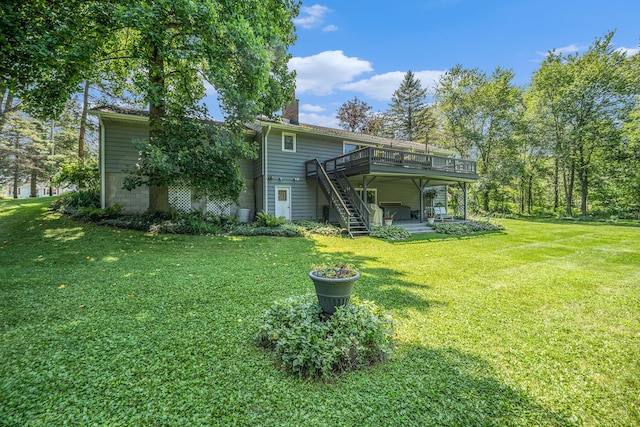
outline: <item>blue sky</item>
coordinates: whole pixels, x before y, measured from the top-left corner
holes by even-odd
[[[548,51],[554,49],[569,53],[584,52],[595,39],[615,29],[614,45],[636,54],[640,39],[640,1],[636,0],[533,0],[529,1],[417,0],[387,1],[375,0],[327,0],[303,2],[300,14],[296,21],[298,40],[290,50],[293,56],[289,66],[298,73],[296,94],[301,106],[301,122],[319,125],[337,127],[336,111],[345,102],[356,96],[373,106],[374,111],[384,111],[407,70],[412,70],[421,80],[423,86],[432,87],[440,75],[457,64],[467,68],[478,68],[490,74],[497,66],[511,69],[516,73],[515,84],[526,85]]]

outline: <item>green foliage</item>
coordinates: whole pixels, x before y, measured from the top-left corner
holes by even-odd
[[[317,264],[312,265],[312,272],[315,276],[319,277],[328,278],[346,278],[353,277],[359,274],[358,270],[354,265],[350,263],[346,264],[336,263],[321,263],[323,264],[315,265]]]
[[[457,235],[464,235],[485,232],[499,231],[504,229],[503,225],[490,221],[469,220],[464,222],[453,222],[449,223],[443,222],[434,224],[433,228],[439,233]]]
[[[336,227],[328,223],[322,223],[314,221],[304,220],[298,220],[293,223],[303,228],[307,232],[311,234],[323,235],[328,236],[335,236],[340,237],[342,230],[338,227]]]
[[[72,186],[76,186],[81,189],[96,190],[99,188],[99,175],[97,163],[89,161],[83,162],[76,161],[71,163],[63,163],[53,181],[58,185],[66,184]]]
[[[411,233],[403,227],[397,226],[384,226],[373,228],[369,236],[372,237],[390,240],[403,240],[407,239],[411,237]]]
[[[354,99],[346,102],[339,108],[336,117],[339,121],[339,126],[346,130],[353,132],[361,132],[368,133],[372,107],[364,101],[360,101],[356,96]]]
[[[332,379],[348,371],[358,369],[388,359],[391,353],[393,345],[392,337],[393,325],[391,318],[372,302],[360,301],[353,296],[349,305],[336,308],[336,313],[327,319],[323,318],[321,307],[313,301],[313,297],[305,296],[276,301],[265,313],[255,340],[258,345],[273,350],[284,368],[302,378]]]
[[[235,228],[230,231],[230,234],[241,236],[263,236],[286,237],[301,237],[305,235],[303,229],[292,224],[283,224],[275,227],[262,227],[240,226]]]
[[[425,109],[425,105],[427,93],[427,89],[422,87],[422,84],[412,71],[408,71],[405,75],[400,87],[394,92],[390,106],[389,116],[391,127],[394,137],[409,140],[414,140],[418,137],[424,134],[424,127],[425,123],[421,120],[421,116]]]
[[[123,206],[116,204],[114,205],[103,209],[90,206],[88,207],[80,207],[79,212],[80,216],[86,216],[91,221],[97,222],[104,219],[110,219],[118,217],[120,214]]]
[[[256,214],[256,227],[277,227],[287,223],[286,218],[282,217],[277,217],[273,214],[270,214],[264,211],[261,211]]]
[[[291,55],[286,52],[296,39],[293,21],[300,8],[296,0],[267,0],[259,2],[193,1],[183,0],[123,1],[70,0],[66,2],[19,2],[2,8],[0,55],[3,59],[0,71],[4,85],[17,94],[38,116],[55,117],[80,84],[100,70],[106,74],[105,81],[114,77],[127,83],[127,90],[136,102],[149,106],[149,140],[141,145],[141,160],[125,182],[128,189],[146,184],[156,189],[181,180],[206,195],[236,199],[243,186],[236,159],[252,157],[252,150],[242,136],[244,123],[252,123],[259,114],[272,115],[288,101],[295,85],[295,73],[286,68]],[[225,129],[216,131],[206,124],[207,111],[201,101],[206,95],[206,83],[215,88],[226,123]],[[150,191],[150,210],[163,209],[161,191]],[[104,62],[115,63],[113,67],[104,66]]]
[[[61,212],[65,213],[68,208],[74,208],[77,210],[82,207],[91,207],[96,208],[100,206],[100,196],[98,191],[94,189],[89,190],[82,190],[66,193],[52,204],[53,208]]]

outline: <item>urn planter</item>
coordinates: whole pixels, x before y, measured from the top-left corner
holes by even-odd
[[[348,304],[356,281],[360,276],[358,272],[352,277],[336,278],[321,277],[314,275],[315,271],[310,271],[309,276],[314,283],[318,301],[324,312],[328,314],[334,314],[337,306],[343,306]]]

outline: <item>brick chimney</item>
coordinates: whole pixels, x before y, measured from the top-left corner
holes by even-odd
[[[287,106],[283,107],[282,114],[283,119],[288,120],[292,124],[299,125],[299,100],[295,98],[295,92],[293,95],[293,100]]]

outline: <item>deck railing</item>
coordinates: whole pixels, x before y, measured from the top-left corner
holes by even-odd
[[[352,168],[373,164],[373,165],[390,166],[418,169],[434,170],[454,173],[476,175],[476,161],[474,161],[434,155],[430,154],[383,148],[365,147],[329,160],[325,162],[325,167],[328,173],[338,170],[347,171]]]

